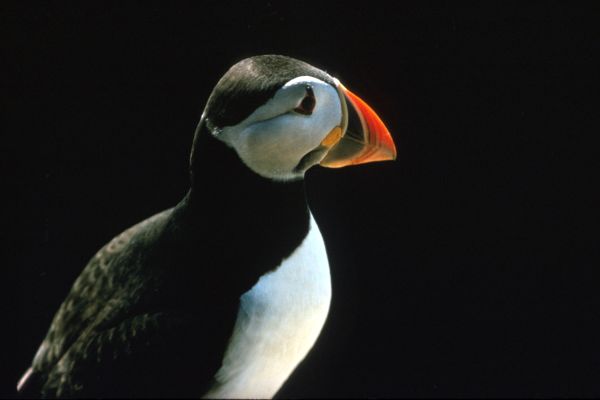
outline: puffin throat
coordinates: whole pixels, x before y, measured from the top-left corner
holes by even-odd
[[[191,160],[191,188],[182,205],[186,211],[186,219],[192,227],[208,237],[204,245],[209,246],[209,252],[225,253],[227,257],[232,257],[231,263],[238,262],[237,257],[246,258],[239,260],[241,264],[257,270],[254,280],[266,272],[274,269],[302,243],[309,230],[310,216],[306,198],[304,180],[286,181],[275,181],[256,174],[241,161],[235,151],[213,136],[201,121],[198,127],[194,141]],[[248,248],[252,241],[254,247]]]

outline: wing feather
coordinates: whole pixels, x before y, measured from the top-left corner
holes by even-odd
[[[123,275],[133,272],[126,269],[135,263],[122,262],[135,256],[135,244],[156,235],[169,217],[171,208],[155,215],[133,226],[114,238],[95,254],[75,281],[69,293],[55,315],[45,338],[42,342],[32,362],[32,373],[19,386],[27,386],[27,380],[34,379],[40,381],[52,371],[56,375],[66,367],[58,367],[59,362],[68,363],[70,358],[64,356],[69,352],[75,351],[74,345],[92,345],[83,338],[91,338],[96,330],[103,325],[110,324],[112,320],[120,318],[121,309],[125,303],[131,308],[131,302],[122,301],[126,299],[133,300],[137,289],[141,290],[141,282],[122,279]]]

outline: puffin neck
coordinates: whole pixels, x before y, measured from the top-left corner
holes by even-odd
[[[233,149],[211,135],[201,122],[196,133],[192,150],[191,171],[191,188],[188,200],[192,208],[208,206],[215,211],[224,208],[230,212],[244,209],[248,213],[259,213],[265,217],[283,212],[305,214],[307,210],[305,189],[303,179],[285,182],[275,181],[258,175],[245,165]]]
[[[283,259],[287,258],[306,239],[310,226],[310,216],[306,199],[303,180],[288,182],[277,182],[261,177],[249,169],[239,158],[235,151],[211,135],[201,124],[197,130],[192,151],[192,189],[176,209],[177,220],[189,229],[189,233],[200,240],[204,253],[204,259],[218,259],[219,265],[240,266],[233,269],[223,269],[223,271],[234,271],[241,290],[248,290],[263,273],[276,269]]]
[[[262,177],[250,170],[240,159],[234,150],[211,135],[201,122],[197,130],[192,150],[191,173],[192,186],[187,196],[177,209],[184,214],[179,219],[192,230],[194,236],[209,237],[202,243],[210,248],[210,252],[221,254],[221,259],[230,265],[243,264],[248,266],[252,282],[264,273],[274,269],[298,247],[307,236],[310,226],[310,217],[303,180],[279,182]]]

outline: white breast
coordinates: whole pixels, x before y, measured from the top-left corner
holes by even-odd
[[[239,311],[231,340],[224,357],[222,366],[215,376],[217,383],[204,397],[211,398],[272,398],[298,364],[302,361],[315,342],[325,322],[329,308],[331,296],[331,288],[329,268],[326,252],[321,234],[311,214],[309,233],[303,242],[277,269],[262,276],[251,290],[241,296]]]

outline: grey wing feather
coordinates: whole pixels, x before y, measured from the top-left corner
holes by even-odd
[[[121,272],[117,269],[122,266],[116,261],[121,257],[127,256],[126,251],[139,236],[150,228],[155,229],[167,220],[171,210],[169,209],[153,216],[137,224],[121,233],[100,249],[87,265],[74,283],[71,290],[55,315],[48,332],[37,352],[32,363],[33,374],[46,372],[53,368],[77,341],[81,337],[85,337],[97,326],[115,313],[119,313],[119,303],[118,299],[121,294],[129,294],[132,289],[114,284],[120,281],[119,276]]]
[[[174,356],[170,361],[185,351],[172,348],[172,342],[179,343],[181,347],[188,345],[190,340],[186,336],[191,318],[184,314],[160,312],[133,316],[108,329],[97,332],[91,331],[79,337],[49,372],[42,387],[41,392],[44,397],[100,396],[109,395],[112,391],[127,388],[133,392],[121,392],[126,396],[133,395],[138,396],[146,394],[153,397],[158,394],[156,384],[159,380],[164,386],[164,367],[153,362],[158,357],[164,357],[164,348],[168,343],[170,347],[168,354]],[[139,373],[135,377],[129,374],[132,369]],[[172,380],[167,386],[173,387],[176,383]],[[152,379],[152,376],[160,376],[161,379]],[[139,374],[144,367],[144,373]]]

